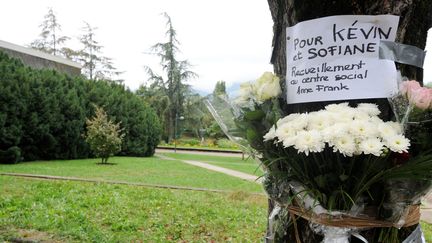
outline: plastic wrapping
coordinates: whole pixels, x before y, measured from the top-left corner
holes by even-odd
[[[322,243],[349,243],[349,240],[351,235],[354,230],[352,228],[334,227],[327,226],[311,223],[310,226],[313,230],[316,233],[320,234],[324,236]]]
[[[412,205],[420,205],[422,198],[430,191],[431,187],[431,181],[399,180],[392,180],[386,182],[386,195],[385,200],[383,203],[382,217],[386,220],[390,221],[395,223],[395,227],[400,228],[405,224],[405,221],[409,211],[409,207]]]
[[[275,206],[270,214],[268,219],[269,229],[267,233],[266,239],[270,241],[270,242],[274,241],[275,237],[275,222],[277,219],[277,217],[281,210],[281,208],[279,205],[275,205]]]
[[[240,111],[236,107],[232,105],[227,96],[209,96],[204,102],[208,109],[211,113],[222,130],[228,137],[230,139],[238,143],[243,144],[243,138],[239,136],[236,136],[235,132],[237,129],[234,120],[236,117],[240,116]]]
[[[416,228],[402,243],[426,243],[424,235],[421,229],[421,225],[419,224]]]
[[[396,121],[400,123],[404,128],[405,131],[407,121],[408,123],[409,115],[414,107],[409,103],[409,100],[404,97],[397,90],[397,92],[392,95],[392,96],[388,98],[389,103],[393,111]],[[398,90],[400,90],[403,82],[408,81],[407,77],[402,77],[399,71],[397,77]]]
[[[410,45],[398,43],[390,41],[381,40],[379,46],[379,58],[384,59],[391,60],[400,63],[416,66],[422,69],[425,60],[426,52],[420,48]]]
[[[368,243],[366,239],[357,232],[360,231],[352,228],[331,227],[312,223],[310,226],[315,232],[324,236],[322,243],[350,243],[350,238],[354,237],[363,242]],[[402,243],[426,243],[423,233],[421,229],[420,223],[416,228],[407,238],[402,241]]]
[[[424,104],[428,102],[424,93],[428,88],[421,87],[418,82],[409,80],[405,77],[401,77],[399,72],[398,85],[398,92],[389,98],[389,102],[395,115],[396,120],[402,124],[404,132],[407,136],[414,138],[411,142],[410,154],[405,155],[407,160],[412,156],[416,156],[424,151],[430,150],[431,142],[427,137],[432,135],[432,113],[431,115],[432,104]],[[396,223],[396,227],[400,228],[404,225],[406,216],[410,205],[419,205],[422,197],[430,191],[431,187],[431,181],[424,181],[404,179],[405,180],[391,180],[385,182],[385,191],[386,197],[383,203],[382,217],[387,220]],[[403,160],[397,163],[406,163]]]
[[[323,214],[328,214],[334,216],[341,215],[342,213],[338,211],[334,211],[330,212],[324,208],[319,204],[318,200],[314,199],[301,184],[295,181],[291,181],[289,184],[291,189],[293,192],[296,198],[298,199],[297,202],[300,202],[304,205],[299,205],[303,208],[307,210],[311,210],[314,214],[318,215]]]
[[[256,153],[249,145],[246,139],[242,137],[236,124],[235,119],[239,118],[242,114],[241,110],[230,100],[228,96],[224,95],[214,96],[216,95],[212,95],[207,97],[204,102],[206,106],[226,136],[233,142],[240,146],[243,151],[252,155]]]
[[[285,209],[287,208],[282,207],[277,204],[276,204],[274,208],[270,214],[268,219],[269,227],[266,237],[266,242],[280,242],[280,238],[281,240],[287,234],[287,230],[291,221],[290,222],[289,211]]]
[[[270,198],[278,203],[278,205],[287,206],[293,204],[294,200],[300,207],[317,215],[326,214],[324,215],[339,216],[347,215],[350,216],[357,216],[362,214],[364,208],[364,204],[354,204],[350,211],[343,212],[334,210],[332,211],[326,209],[320,204],[318,200],[314,199],[308,192],[300,182],[294,181],[287,181],[281,178],[277,178],[266,176],[263,183],[265,191]]]
[[[300,183],[293,181],[285,181],[280,178],[270,178],[267,176],[264,181],[264,187],[269,197],[277,203],[269,217],[269,228],[266,239],[267,242],[277,242],[278,237],[282,237],[287,234],[286,228],[290,221],[290,213],[285,207],[293,204],[293,199],[300,207],[312,212],[317,215],[330,215],[337,218],[344,216],[357,216],[363,214],[364,205],[354,205],[350,211],[330,211],[322,207],[314,198],[309,195],[305,189]],[[407,217],[409,205],[419,204],[421,199],[430,190],[430,182],[423,182],[392,181],[387,183],[388,188],[396,189],[388,191],[387,203],[384,203],[384,212],[388,212],[390,216],[384,218],[389,221],[396,223],[395,227],[402,227],[405,222],[405,217]],[[344,227],[339,227],[329,226],[311,222],[310,227],[316,233],[324,236],[323,243],[346,243],[350,242],[350,238],[354,237],[366,243],[369,242],[361,235],[361,231],[368,228]],[[424,243],[424,238],[419,224],[417,229],[408,237],[402,243]],[[419,190],[411,190],[415,188]]]
[[[291,203],[292,199],[292,195],[290,186],[288,181],[284,178],[276,178],[276,177],[272,175],[266,174],[263,181],[263,185],[264,189],[267,194],[268,197],[280,205]]]

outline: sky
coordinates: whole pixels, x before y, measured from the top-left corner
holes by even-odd
[[[213,90],[216,82],[221,80],[226,82],[227,87],[242,82],[254,80],[264,72],[273,70],[269,62],[272,49],[271,45],[273,33],[271,16],[266,0],[260,0],[125,0],[121,1],[105,0],[76,0],[72,1],[60,0],[7,0],[2,2],[2,13],[0,17],[1,29],[0,40],[20,45],[27,45],[37,38],[41,31],[39,27],[50,7],[53,9],[62,27],[62,35],[71,36],[72,40],[69,44],[73,47],[79,47],[76,39],[80,34],[85,21],[97,28],[95,39],[104,46],[103,55],[113,59],[115,67],[124,72],[120,77],[130,89],[134,90],[147,81],[148,77],[144,70],[144,66],[148,66],[160,73],[159,59],[155,56],[148,54],[151,46],[159,42],[165,42],[166,20],[160,13],[167,12],[170,16],[180,44],[179,60],[188,60],[193,66],[189,69],[200,75],[196,79],[186,82],[201,93],[208,93]],[[432,72],[425,68],[425,82],[432,81]],[[425,67],[432,67],[432,55],[427,57]],[[432,49],[432,43],[429,39],[426,49]]]
[[[272,71],[272,67],[269,63],[270,59],[272,35],[272,21],[267,2],[263,0],[181,0],[147,0],[143,1],[135,0],[114,1],[110,0],[76,0],[72,1],[56,0],[8,0],[2,2],[2,13],[0,17],[0,21],[2,28],[0,36],[1,40],[20,45],[27,45],[37,38],[41,31],[39,27],[49,7],[52,7],[62,28],[62,34],[73,38],[72,46],[78,46],[76,38],[82,33],[81,29],[84,25],[84,21],[97,28],[95,38],[100,44],[104,46],[103,55],[114,59],[114,65],[121,71],[125,72],[120,78],[124,79],[127,86],[134,90],[147,81],[148,77],[143,69],[146,64],[159,72],[159,60],[156,56],[148,54],[151,46],[159,42],[165,42],[166,20],[160,13],[167,12],[170,16],[174,27],[177,32],[177,38],[180,42],[179,60],[188,60],[192,66],[190,70],[198,74],[198,78],[187,82],[196,90],[203,92],[211,92],[214,88],[216,82],[220,80],[225,81],[228,87],[232,84],[257,79],[264,71]]]

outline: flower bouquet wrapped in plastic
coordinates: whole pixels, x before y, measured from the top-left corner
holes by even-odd
[[[421,87],[419,82],[412,80],[406,80],[399,83],[399,92],[388,100],[392,106],[396,119],[404,128],[405,135],[410,138],[411,145],[409,152],[398,156],[398,160],[395,160],[396,166],[400,166],[402,164],[409,163],[412,158],[421,158],[431,152],[432,146],[432,89],[427,87]],[[403,224],[404,216],[407,212],[408,205],[420,204],[421,198],[429,191],[431,184],[431,180],[421,180],[422,176],[419,176],[413,173],[412,178],[387,180],[386,193],[387,197],[383,204],[383,215],[389,215],[391,220],[400,220]],[[417,166],[417,170],[423,169]]]
[[[259,159],[266,172],[263,185],[270,199],[276,204],[269,217],[267,241],[279,242],[288,238],[300,242],[301,238],[310,237],[299,235],[295,219],[300,217],[308,221],[313,232],[322,235],[321,242],[349,242],[354,239],[366,242],[399,242],[422,235],[420,227],[411,233],[419,221],[419,206],[421,197],[428,192],[432,175],[432,152],[422,145],[431,141],[431,129],[418,131],[411,128],[411,119],[417,110],[418,116],[424,116],[426,112],[430,112],[431,106],[419,111],[412,105],[413,95],[406,95],[404,83],[400,93],[389,99],[395,110],[395,121],[385,121],[380,118],[380,110],[376,104],[366,103],[351,105],[347,103],[331,104],[320,110],[306,113],[288,113],[279,83],[279,78],[270,73],[264,73],[257,81],[241,84],[240,95],[233,100],[223,97],[215,97],[207,102],[209,108],[229,137],[254,153]],[[372,235],[361,236],[362,230],[376,228]],[[403,234],[406,227],[411,227],[408,233]]]

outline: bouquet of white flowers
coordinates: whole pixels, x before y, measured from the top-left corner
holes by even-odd
[[[401,105],[404,99],[411,101],[420,100],[425,103],[425,99],[415,98],[405,87],[397,97],[391,100],[397,114],[395,121],[383,121],[380,117],[380,109],[376,104],[364,103],[353,106],[348,103],[330,104],[319,110],[306,113],[288,113],[279,83],[279,78],[267,72],[256,81],[241,84],[239,95],[232,103],[227,97],[210,100],[207,105],[229,137],[251,149],[260,160],[266,172],[264,183],[265,190],[276,205],[269,219],[270,226],[267,239],[278,241],[292,233],[286,230],[294,225],[286,222],[295,222],[295,214],[311,222],[313,231],[324,235],[324,242],[335,242],[334,232],[339,232],[341,236],[338,242],[347,242],[351,235],[357,235],[363,228],[377,227],[377,234],[366,237],[374,242],[395,242],[406,237],[398,228],[418,224],[418,207],[413,207],[428,190],[432,176],[432,151],[418,148],[417,141],[419,134],[411,132],[406,124],[408,120],[403,118],[414,109]],[[359,223],[349,226],[340,223],[341,217]],[[432,133],[427,134],[430,142]],[[414,191],[410,186],[417,186]]]

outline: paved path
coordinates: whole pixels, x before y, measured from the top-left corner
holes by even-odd
[[[421,220],[432,224],[432,193],[429,193],[428,195],[424,197],[422,201],[421,212]]]
[[[210,170],[215,171],[229,175],[235,177],[245,180],[261,184],[261,179],[263,179],[257,176],[225,168],[198,161],[189,160],[177,159],[168,157],[160,154],[156,154],[156,156],[162,159],[169,160],[181,161],[181,162],[196,166]]]

